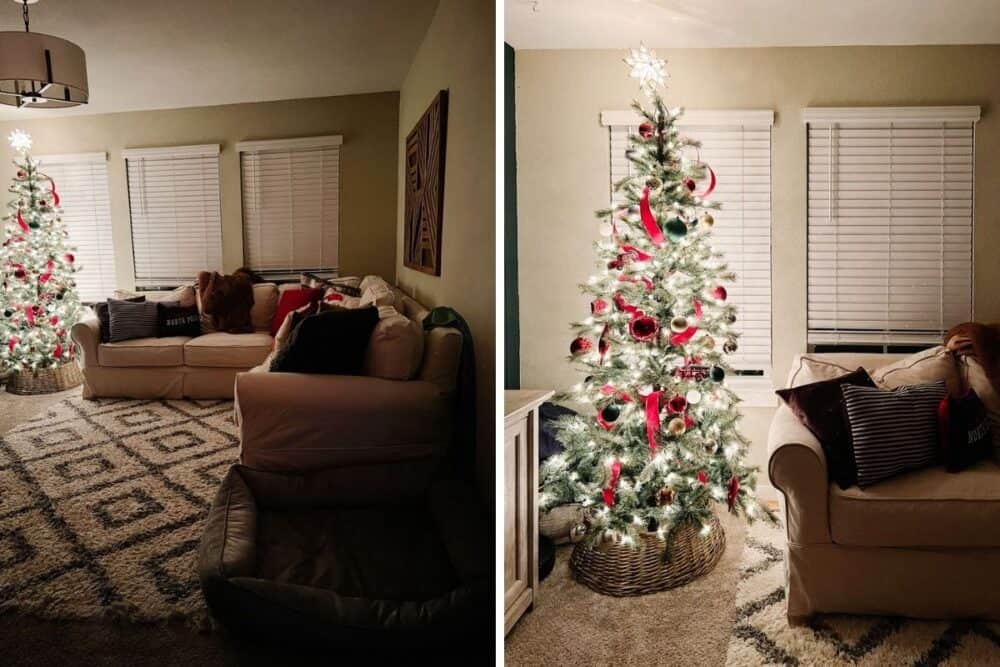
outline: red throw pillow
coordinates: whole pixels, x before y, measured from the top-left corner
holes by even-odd
[[[303,288],[301,289],[291,289],[282,292],[274,315],[272,319],[271,332],[272,337],[276,334],[288,313],[298,309],[305,305],[318,302],[322,297],[325,290],[321,288]]]

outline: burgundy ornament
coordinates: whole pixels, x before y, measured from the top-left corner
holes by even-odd
[[[597,299],[591,302],[591,314],[600,314],[604,312],[607,308],[608,304],[605,300],[601,299]]]
[[[733,475],[729,481],[727,491],[727,502],[729,511],[733,511],[739,493],[740,485],[738,476]]]
[[[644,122],[638,126],[638,131],[640,136],[647,139],[652,137],[655,131],[654,126],[648,122]]]
[[[691,192],[695,191],[696,185],[694,179],[690,178],[685,178],[683,181],[684,186]]]
[[[716,286],[710,293],[713,298],[719,301],[725,301],[727,297],[727,290],[722,286]]]
[[[678,394],[671,398],[667,404],[668,413],[673,414],[682,414],[686,409],[688,404],[686,398],[682,395]]]
[[[637,312],[629,324],[629,331],[633,338],[640,342],[648,342],[655,339],[659,331],[659,324],[654,318]]]
[[[570,351],[573,356],[580,356],[591,350],[593,345],[589,339],[581,336],[573,340],[570,346]]]

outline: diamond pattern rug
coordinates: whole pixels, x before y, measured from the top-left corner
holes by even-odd
[[[965,621],[925,621],[897,618],[838,615],[817,616],[806,626],[792,628],[787,625],[784,585],[784,529],[771,527],[759,522],[748,529],[736,597],[736,620],[728,648],[726,664],[730,666],[773,665],[860,665],[864,666],[907,665],[926,667],[941,665],[1000,665],[1000,623]]]
[[[112,615],[142,622],[181,618],[201,624],[208,617],[194,565],[203,521],[222,476],[239,455],[230,401],[188,401],[86,400],[71,397],[52,405],[41,415],[22,424],[0,438],[0,611],[14,611],[62,620]]]

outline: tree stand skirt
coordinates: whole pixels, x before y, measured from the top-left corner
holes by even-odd
[[[706,536],[700,534],[701,526],[690,523],[680,526],[671,539],[668,559],[663,558],[665,543],[655,532],[643,533],[641,546],[636,548],[610,543],[593,543],[581,542],[576,545],[571,556],[570,565],[576,579],[598,593],[619,597],[644,595],[684,585],[714,569],[725,549],[725,534],[718,519],[713,515],[709,523],[711,530]]]
[[[23,395],[47,394],[66,390],[81,385],[83,381],[82,373],[77,361],[73,360],[59,366],[39,369],[35,371],[12,372],[7,378],[6,389],[9,393]]]

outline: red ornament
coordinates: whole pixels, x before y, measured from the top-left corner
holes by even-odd
[[[640,342],[647,342],[655,339],[659,331],[659,324],[654,318],[637,312],[629,324],[629,332],[634,339]]]
[[[54,349],[54,350],[53,354],[55,358],[61,358],[63,354],[63,349],[61,343],[57,343]]]
[[[682,180],[684,185],[690,192],[693,192],[696,186],[695,181],[691,178],[686,178]]]
[[[700,484],[704,485],[708,483],[708,478],[707,474],[703,471],[698,471],[697,475],[697,479]]]
[[[52,277],[51,273],[44,273],[39,276],[39,282],[44,284],[48,282],[51,278]]]
[[[74,263],[75,259],[75,255],[71,253],[67,253],[65,256],[65,260],[70,264]]]
[[[14,270],[14,276],[19,279],[25,279],[26,275],[27,275],[25,269],[19,266]]]
[[[611,463],[609,484],[602,492],[605,505],[612,507],[615,502],[615,492],[620,474],[621,468],[621,463],[617,460]]]
[[[54,326],[58,323],[59,319],[57,315],[52,315],[49,319],[50,324]]]
[[[652,137],[655,131],[654,126],[648,122],[644,122],[638,126],[638,131],[640,136],[647,139]]]
[[[725,301],[727,298],[727,290],[722,286],[717,286],[711,290],[711,296],[715,299],[719,301]]]
[[[667,411],[671,414],[681,414],[686,410],[687,404],[686,398],[682,395],[678,394],[670,399],[667,404]]]
[[[579,356],[586,353],[592,349],[592,342],[588,339],[582,336],[573,340],[570,347],[571,354],[574,356]]]
[[[19,338],[15,336],[11,336],[8,341],[8,347],[10,352],[12,353],[15,346],[19,343]]]
[[[608,304],[605,300],[601,299],[597,299],[591,302],[591,314],[602,314],[607,308]]]
[[[17,177],[18,179],[22,179],[26,178],[27,174],[22,170],[18,170],[17,173]]]
[[[727,489],[727,502],[729,511],[733,511],[738,494],[739,494],[740,484],[738,476],[733,475],[729,481]]]
[[[24,314],[29,326],[34,326],[35,313],[33,308],[29,308],[24,310]]]

